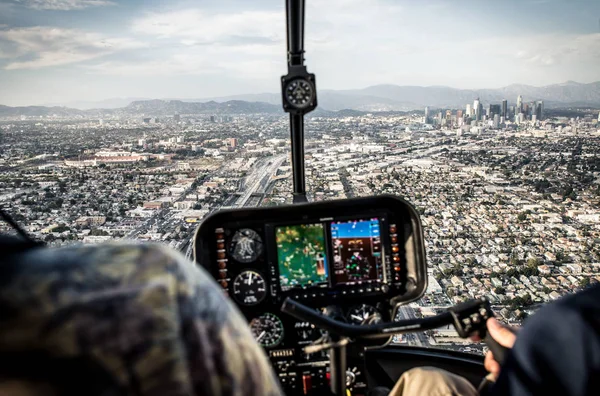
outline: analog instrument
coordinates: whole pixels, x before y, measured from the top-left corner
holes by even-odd
[[[233,286],[233,296],[241,304],[249,306],[255,305],[261,302],[266,296],[267,292],[265,280],[258,272],[251,270],[246,270],[241,273],[234,279]]]
[[[229,245],[229,254],[237,261],[241,263],[249,263],[254,261],[262,254],[263,248],[263,243],[258,233],[251,229],[246,228],[236,231]]]
[[[250,328],[254,337],[259,344],[264,347],[275,347],[283,340],[284,334],[284,329],[281,320],[275,315],[271,313],[266,313],[253,319],[250,323]]]
[[[286,86],[284,94],[287,101],[290,104],[294,107],[299,109],[304,108],[309,106],[313,100],[314,96],[314,91],[312,85],[307,81],[303,79],[294,79]]]
[[[322,336],[321,334],[314,325],[308,322],[296,322],[294,326],[297,336],[298,343],[301,344],[311,343],[315,341]]]

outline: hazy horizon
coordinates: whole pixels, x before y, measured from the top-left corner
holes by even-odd
[[[259,93],[279,92],[279,76],[286,73],[284,0],[261,0],[250,2],[239,0],[204,1],[178,0],[165,3],[158,0],[4,0],[0,6],[0,103],[8,106],[52,104],[134,97],[195,99]],[[383,0],[307,0],[306,25],[306,61],[309,71],[316,73],[320,90],[358,89],[381,84],[424,86],[445,86],[460,89],[495,89],[515,84],[543,86],[573,81],[587,83],[600,81],[600,2],[592,0],[515,0],[485,3],[477,1],[428,1],[418,2]]]

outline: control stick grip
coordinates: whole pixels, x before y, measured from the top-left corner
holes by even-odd
[[[501,365],[504,363],[505,357],[508,349],[497,342],[491,335],[487,330],[484,338],[484,342],[492,353],[496,361]]]

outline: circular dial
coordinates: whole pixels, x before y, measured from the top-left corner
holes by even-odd
[[[266,313],[254,319],[250,322],[250,329],[257,342],[264,347],[273,347],[278,345],[282,341],[284,334],[284,330],[282,322],[276,315],[270,313]]]
[[[263,244],[261,238],[254,230],[245,228],[236,231],[229,245],[229,253],[235,260],[241,263],[249,263],[254,261],[262,254],[263,248]]]
[[[347,317],[349,322],[355,324],[363,324],[368,320],[370,324],[376,323],[381,320],[381,315],[376,308],[370,305],[365,304],[361,304],[351,308],[348,312]]]
[[[286,86],[285,93],[286,98],[289,104],[297,108],[304,108],[308,106],[313,100],[314,95],[314,91],[312,85],[307,81],[303,79],[294,79]]]
[[[233,286],[233,295],[237,301],[244,305],[251,306],[259,303],[266,297],[266,286],[264,278],[257,271],[248,270],[241,273],[234,279]]]
[[[322,335],[317,331],[316,326],[308,322],[296,322],[294,326],[297,336],[298,343],[301,344],[311,343],[316,340]]]

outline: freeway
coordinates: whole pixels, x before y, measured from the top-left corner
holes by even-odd
[[[277,170],[287,158],[289,154],[283,154],[275,156],[264,158],[254,163],[249,174],[240,182],[239,198],[236,200],[227,200],[223,206],[229,206],[231,203],[233,207],[256,206],[260,205],[261,200],[256,200],[253,194],[265,194],[270,186],[271,178],[277,171]],[[193,251],[193,232],[188,241],[182,245],[182,252],[184,249],[186,258],[191,259]],[[214,207],[208,212],[207,216],[221,208],[222,207]]]
[[[265,193],[271,178],[287,157],[287,154],[283,154],[276,156],[262,159],[253,166],[251,174],[247,176],[242,184],[245,188],[245,191],[239,191],[242,193],[241,197],[237,200],[234,206],[241,207],[246,206],[252,195],[256,193]]]

